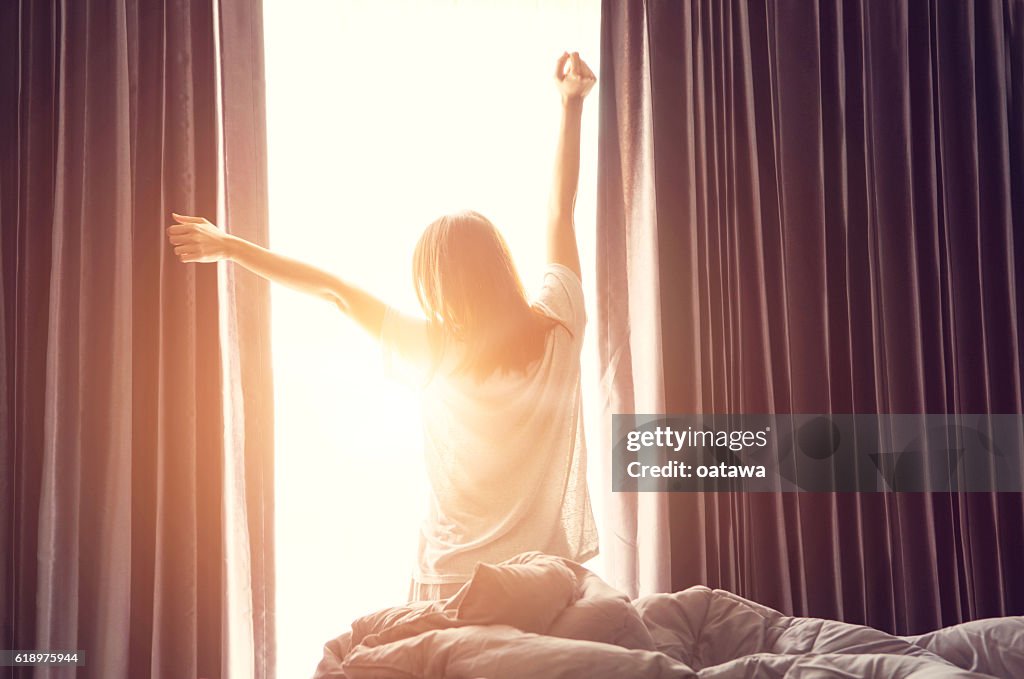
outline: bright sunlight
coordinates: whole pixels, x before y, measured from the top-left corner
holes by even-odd
[[[407,311],[417,311],[411,276],[411,256],[418,234],[437,216],[460,208],[476,209],[490,218],[506,236],[528,290],[538,289],[544,265],[544,226],[560,107],[552,76],[559,53],[576,50],[598,71],[599,1],[531,2],[264,0],[272,249],[327,268]],[[326,641],[344,632],[358,615],[405,602],[416,551],[418,523],[424,511],[427,485],[420,459],[420,426],[415,393],[384,378],[378,346],[332,306],[275,285],[272,298],[275,398],[278,675],[311,676]],[[593,93],[584,116],[581,177],[576,215],[590,319],[596,318],[592,306],[597,108],[598,94]],[[593,321],[584,353],[584,393],[594,394]],[[585,417],[591,442],[597,418],[592,407]],[[601,518],[601,492],[594,492],[595,517]]]

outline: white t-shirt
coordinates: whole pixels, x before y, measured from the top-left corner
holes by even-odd
[[[532,304],[542,312],[561,321],[548,334],[544,356],[525,374],[497,373],[477,384],[472,376],[454,372],[449,361],[432,367],[426,321],[387,309],[380,336],[388,371],[421,387],[426,467],[431,486],[428,514],[421,527],[416,580],[427,585],[468,581],[477,562],[497,563],[525,551],[536,550],[582,562],[597,554],[597,536],[586,483],[586,450],[581,418],[580,355],[586,318],[581,282],[576,274],[561,264],[551,264],[545,273],[543,285]]]

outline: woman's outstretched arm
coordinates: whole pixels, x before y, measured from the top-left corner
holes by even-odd
[[[581,272],[574,226],[574,209],[579,177],[581,120],[584,99],[596,82],[593,72],[580,58],[577,52],[562,54],[557,63],[555,77],[562,100],[561,123],[556,156],[553,186],[549,204],[548,237],[548,262],[562,264],[580,276]]]
[[[226,233],[204,218],[172,214],[177,223],[167,228],[167,234],[176,254],[182,262],[214,262],[224,260],[233,261],[264,278],[302,292],[331,301],[374,337],[379,337],[386,307],[381,300],[329,273],[306,263],[273,252],[253,243]]]

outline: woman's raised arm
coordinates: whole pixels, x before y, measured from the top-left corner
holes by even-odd
[[[574,209],[579,177],[581,120],[584,99],[596,82],[596,78],[591,70],[580,58],[577,52],[563,54],[557,62],[555,74],[556,83],[562,98],[562,109],[560,130],[556,155],[553,186],[549,204],[548,235],[548,262],[562,264],[580,276],[581,272],[574,226]]]
[[[273,252],[253,243],[227,233],[204,218],[172,214],[177,223],[166,228],[169,240],[174,246],[174,252],[182,262],[204,263],[225,260],[233,261],[262,277],[296,290],[331,301],[374,337],[379,337],[386,307],[382,301],[361,289],[346,282],[334,275],[306,263]]]

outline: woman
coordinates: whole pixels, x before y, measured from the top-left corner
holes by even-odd
[[[593,73],[576,52],[559,57],[555,77],[562,101],[561,125],[549,211],[547,246],[549,264],[540,294],[529,303],[503,237],[487,219],[473,211],[443,216],[427,227],[416,247],[413,264],[416,289],[426,320],[406,316],[338,277],[230,235],[204,219],[178,215],[166,232],[181,262],[233,261],[268,279],[329,300],[380,341],[390,369],[415,381],[422,388],[426,461],[431,488],[429,513],[421,528],[418,561],[410,593],[413,600],[447,598],[471,577],[477,562],[497,563],[524,551],[536,550],[584,562],[597,553],[597,538],[586,486],[585,452],[580,403],[580,353],[585,317],[573,215],[578,179],[582,102],[596,81]]]

